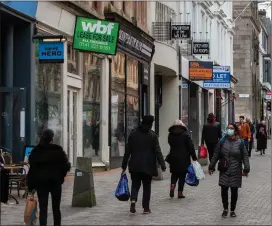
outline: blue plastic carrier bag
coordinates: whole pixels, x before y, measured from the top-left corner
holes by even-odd
[[[198,186],[199,182],[199,180],[197,178],[192,165],[191,164],[188,168],[186,177],[185,181],[187,185],[192,186]]]
[[[127,175],[125,174],[126,173],[122,174],[118,185],[116,189],[115,194],[116,198],[120,201],[128,201],[130,197],[130,193],[129,188]]]

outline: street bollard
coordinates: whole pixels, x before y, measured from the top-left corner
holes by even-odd
[[[95,195],[94,182],[92,168],[92,158],[81,157],[77,157],[77,161],[74,179],[73,195],[72,202],[72,207],[91,207],[96,206],[96,199]]]

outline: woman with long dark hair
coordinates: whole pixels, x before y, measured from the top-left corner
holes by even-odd
[[[31,194],[31,192],[36,189],[38,197],[40,212],[39,220],[41,226],[47,225],[48,203],[49,193],[51,194],[53,215],[54,221],[54,225],[61,225],[61,215],[60,206],[62,190],[62,184],[64,183],[64,179],[71,166],[64,151],[62,147],[53,143],[54,135],[54,131],[48,129],[43,132],[41,137],[40,142],[32,151],[29,157],[30,169],[28,175],[28,188]]]
[[[239,129],[236,124],[230,123],[227,128],[227,135],[220,140],[216,146],[215,153],[210,163],[209,168],[209,174],[211,175],[215,170],[215,164],[219,161],[218,165],[219,175],[219,186],[221,186],[221,194],[223,206],[224,210],[223,209],[222,217],[227,217],[229,209],[228,208],[228,190],[231,189],[231,200],[230,217],[236,217],[235,210],[238,197],[238,188],[241,188],[242,182],[242,174],[244,173],[245,176],[247,176],[250,170],[249,157],[243,140],[239,136]]]

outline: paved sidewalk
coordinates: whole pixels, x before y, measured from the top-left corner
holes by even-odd
[[[152,201],[151,206],[153,214],[147,215],[142,215],[141,205],[138,203],[138,211],[134,216],[128,212],[129,202],[120,202],[115,198],[113,194],[118,182],[120,174],[120,170],[114,170],[103,173],[96,174],[95,179],[95,186],[97,201],[97,206],[93,208],[72,208],[71,206],[73,179],[72,177],[67,178],[63,190],[62,212],[63,218],[63,225],[157,225],[258,225],[271,225],[271,144],[266,155],[262,156],[254,152],[250,160],[251,164],[251,172],[249,177],[243,179],[243,185],[239,192],[239,198],[237,208],[237,218],[233,219],[228,218],[224,219],[221,218],[222,208],[220,193],[220,189],[218,185],[218,172],[211,176],[207,175],[205,180],[201,181],[199,186],[195,188],[186,186],[184,193],[187,199],[179,200],[175,198],[171,200],[168,195],[169,191],[169,179],[170,175],[167,172],[163,181],[154,181],[152,185]],[[24,202],[22,199],[19,205],[12,205],[9,207],[2,207],[2,211],[8,211],[1,214],[1,225],[14,225],[23,224]],[[52,225],[52,213],[50,204],[49,209],[49,214],[48,225]]]

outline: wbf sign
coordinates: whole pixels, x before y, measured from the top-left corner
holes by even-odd
[[[230,67],[228,66],[213,66],[213,80],[208,80],[204,81],[203,86],[204,88],[215,89],[226,89],[230,88]]]
[[[42,63],[63,63],[64,61],[64,43],[62,42],[40,42],[39,45],[39,62]]]

